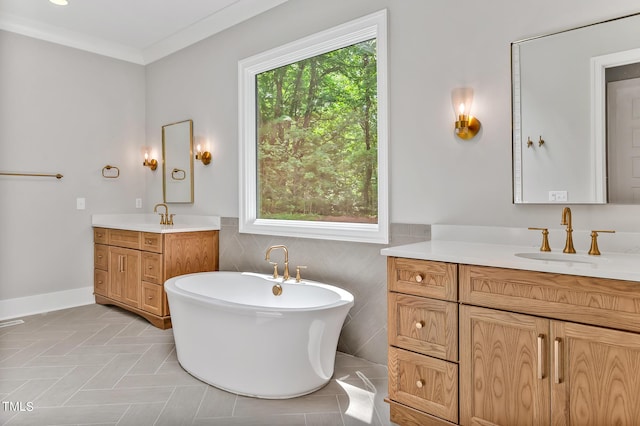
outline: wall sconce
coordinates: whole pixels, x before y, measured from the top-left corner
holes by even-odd
[[[149,154],[145,151],[143,166],[148,167],[153,171],[157,170],[158,161],[155,159],[149,159]]]
[[[208,165],[211,161],[211,156],[212,158],[211,152],[205,149],[205,151],[202,151],[201,146],[202,145],[198,144],[196,149],[197,151],[195,158],[197,160],[201,160],[204,165]]]
[[[452,91],[451,99],[453,107],[457,120],[455,123],[455,132],[458,137],[465,140],[468,140],[474,137],[478,132],[481,126],[480,122],[474,117],[470,116],[470,111],[473,101],[473,89],[469,88],[457,88]]]

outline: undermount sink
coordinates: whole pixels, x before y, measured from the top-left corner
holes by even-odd
[[[595,264],[599,261],[593,258],[581,255],[573,254],[558,253],[542,252],[527,252],[525,253],[516,253],[515,256],[522,258],[542,261],[546,261],[568,263],[574,263]]]

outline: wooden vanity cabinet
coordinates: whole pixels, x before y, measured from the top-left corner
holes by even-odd
[[[388,276],[388,331],[389,351],[388,358],[389,380],[389,401],[392,421],[404,425],[427,425],[431,426],[456,424],[458,420],[458,337],[457,265],[447,263],[389,257],[387,266]]]
[[[400,425],[503,425],[640,425],[640,283],[629,281],[388,257],[389,397],[391,420]]]
[[[640,283],[625,281],[476,266],[460,265],[460,374],[460,423],[464,425],[504,425],[521,424],[544,425],[606,425],[613,424],[640,425],[640,334],[635,333],[640,325]],[[634,331],[622,331],[609,328],[614,327]]]
[[[177,275],[218,270],[218,231],[182,232],[165,234],[102,228],[94,228],[94,292],[96,303],[115,305],[140,315],[157,327],[164,329],[172,327],[169,308],[163,285],[166,280]]]

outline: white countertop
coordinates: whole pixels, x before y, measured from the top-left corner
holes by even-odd
[[[92,227],[98,227],[156,233],[168,233],[191,232],[216,230],[220,230],[220,217],[216,216],[185,215],[177,214],[173,217],[174,225],[160,225],[160,216],[157,214],[97,214],[92,216]]]
[[[599,239],[600,250],[603,254],[599,256],[589,256],[586,251],[576,248],[577,254],[563,254],[564,240],[561,247],[552,245],[551,255],[558,260],[541,260],[518,257],[516,254],[546,255],[539,251],[539,241],[535,247],[525,242],[518,243],[503,237],[500,243],[476,241],[478,233],[466,226],[465,233],[470,241],[436,239],[428,241],[382,249],[381,255],[456,263],[565,274],[636,281],[640,282],[640,254],[636,253],[605,252],[603,242]],[[432,228],[432,236],[445,239],[445,234],[451,235],[456,234]],[[640,234],[626,236],[636,243],[640,243]],[[521,233],[509,229],[504,235]],[[480,227],[482,232],[486,232],[486,228]]]

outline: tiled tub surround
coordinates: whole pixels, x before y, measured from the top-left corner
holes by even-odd
[[[327,386],[308,396],[286,400],[266,400],[237,396],[202,383],[185,372],[177,362],[172,330],[159,330],[138,316],[112,306],[88,305],[24,318],[24,324],[0,328],[0,399],[8,405],[0,411],[0,425],[133,425],[190,425],[251,426],[296,425],[301,426],[324,425],[389,425],[389,408],[382,400],[387,394],[387,370],[385,366],[341,353],[337,354],[334,378]],[[22,408],[26,411],[16,411],[8,408],[11,401],[16,409]]]
[[[343,288],[354,295],[355,303],[346,320],[338,345],[337,350],[381,364],[386,364],[387,358],[386,275],[386,258],[380,254],[381,245],[247,234],[238,233],[238,218],[222,218],[220,236],[220,270],[242,271],[268,273],[273,272],[273,267],[264,260],[265,251],[270,245],[283,244],[289,248],[289,263],[292,276],[294,276],[296,266],[303,265],[308,267],[301,270],[302,278],[330,284]],[[390,228],[391,232],[391,245],[407,244],[427,240],[431,237],[429,225],[392,224]],[[282,274],[283,263],[281,253],[272,252],[271,260],[279,263],[279,273]]]

